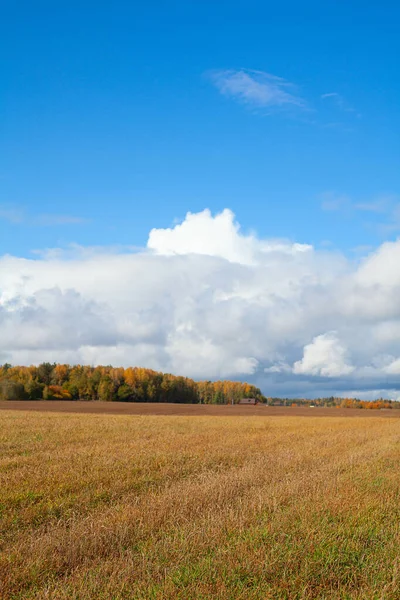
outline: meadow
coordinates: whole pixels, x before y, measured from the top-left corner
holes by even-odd
[[[83,414],[14,410],[1,410],[0,421],[0,600],[45,599],[61,600],[200,599],[400,599],[400,419],[379,416],[296,416],[288,410],[284,416],[168,415]]]

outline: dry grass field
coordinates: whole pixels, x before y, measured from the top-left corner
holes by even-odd
[[[311,409],[307,407],[270,406],[259,404],[255,406],[230,405],[192,404],[165,403],[113,402],[89,401],[44,400],[24,401],[0,401],[0,410],[12,410],[79,413],[134,415],[170,415],[193,416],[260,416],[264,417],[277,416],[336,417],[340,416],[347,417],[383,417],[400,418],[400,410],[386,409],[378,410],[364,410],[338,407],[332,408],[319,407]]]
[[[178,599],[395,599],[400,599],[400,421],[396,419],[355,417],[239,416],[175,416],[82,414],[4,410],[0,411],[0,600],[23,599],[83,600]]]

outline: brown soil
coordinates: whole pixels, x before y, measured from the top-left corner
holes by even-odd
[[[72,401],[0,401],[0,410],[48,411],[52,412],[75,413],[119,414],[134,415],[147,415],[224,416],[274,416],[343,417],[400,417],[400,410],[387,409],[381,410],[348,409],[334,408],[284,407],[277,406],[273,407],[262,405],[254,406],[222,405],[224,406],[160,403],[140,403]]]

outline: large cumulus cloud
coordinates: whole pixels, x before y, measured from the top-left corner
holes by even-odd
[[[0,259],[0,360],[21,364],[37,363],[45,360],[95,364],[140,365],[199,378],[233,377],[255,381],[266,394],[311,395],[338,393],[356,393],[361,396],[381,394],[395,396],[400,373],[400,242],[385,243],[360,261],[353,263],[337,252],[317,251],[310,246],[243,234],[231,211],[227,210],[214,216],[207,210],[197,214],[188,214],[183,222],[169,229],[155,229],[150,232],[147,247],[138,252],[115,252],[105,249],[75,249],[71,252],[49,252],[34,260],[5,256]]]

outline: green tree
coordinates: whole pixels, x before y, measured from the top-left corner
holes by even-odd
[[[109,376],[105,376],[107,377],[102,378],[99,385],[98,392],[98,399],[101,401],[113,401],[115,398],[115,394],[114,385],[112,381]]]
[[[117,396],[119,401],[128,402],[132,402],[134,399],[134,394],[131,388],[126,384],[122,384],[118,389]]]

